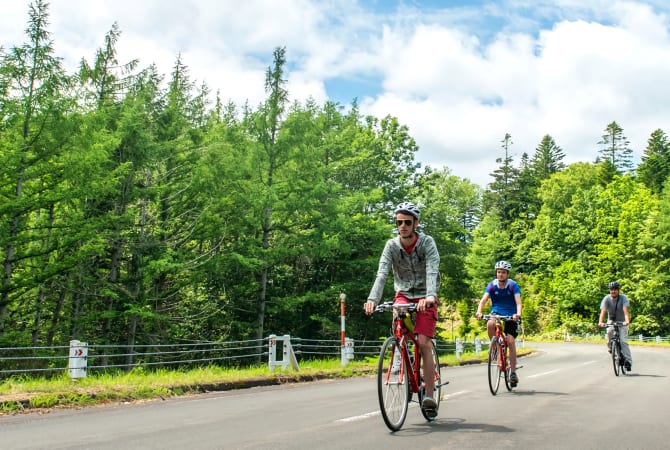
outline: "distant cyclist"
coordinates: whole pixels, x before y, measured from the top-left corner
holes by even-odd
[[[606,312],[608,316],[608,321],[620,321],[624,325],[620,327],[620,335],[621,353],[625,360],[625,366],[629,372],[632,368],[632,357],[628,341],[628,326],[630,322],[630,315],[629,311],[630,303],[626,295],[620,293],[620,285],[617,281],[613,281],[608,284],[609,294],[602,299],[600,307],[601,311],[598,325],[602,328],[606,326],[604,320]],[[610,326],[607,331],[608,349],[611,353],[610,342],[613,330]]]
[[[437,306],[437,293],[440,282],[439,266],[440,258],[434,239],[430,236],[417,232],[420,218],[420,209],[411,202],[403,202],[393,211],[399,236],[388,240],[380,258],[376,279],[364,307],[366,314],[372,314],[382,297],[387,276],[393,272],[396,303],[417,303],[417,315],[414,331],[417,336],[424,373],[433,373],[435,369],[432,354],[431,341],[434,335],[438,317]],[[425,377],[425,394],[421,407],[425,410],[435,410],[437,406],[434,396],[435,381],[433,377]]]
[[[510,380],[512,387],[516,387],[519,381],[516,371],[516,343],[515,339],[518,334],[518,321],[521,317],[522,311],[521,291],[519,285],[513,280],[508,277],[512,268],[509,262],[502,260],[495,263],[496,278],[488,284],[479,305],[475,316],[479,319],[483,317],[482,310],[490,297],[492,304],[491,313],[501,315],[513,317],[513,320],[505,321],[505,333],[507,336],[507,343],[509,350],[509,356],[511,373]],[[490,319],[487,323],[487,331],[490,339],[495,335],[495,321]]]

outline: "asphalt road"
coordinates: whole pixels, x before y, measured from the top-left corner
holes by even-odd
[[[305,383],[216,393],[135,404],[129,404],[0,417],[0,449],[211,449],[402,449],[664,449],[670,447],[665,432],[670,429],[670,348],[632,347],[634,364],[631,375],[615,377],[604,345],[575,343],[543,344],[526,344],[541,351],[520,359],[519,387],[509,394],[503,386],[495,398],[488,390],[486,366],[443,367],[442,376],[451,383],[443,390],[443,400],[437,420],[431,423],[424,421],[416,404],[412,405],[402,430],[393,434],[386,428],[379,413],[375,377]]]

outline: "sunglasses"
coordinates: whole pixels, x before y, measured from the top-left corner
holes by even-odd
[[[409,219],[404,219],[406,220],[396,220],[397,226],[406,225],[406,226],[410,226],[413,224],[413,220]]]

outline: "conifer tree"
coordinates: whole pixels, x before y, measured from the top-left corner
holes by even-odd
[[[554,173],[564,169],[565,165],[562,160],[564,159],[565,155],[562,149],[558,146],[550,135],[545,135],[536,149],[530,163],[533,170],[533,174],[539,182],[547,178]]]
[[[513,219],[514,211],[510,209],[510,203],[514,198],[514,191],[516,182],[519,175],[519,169],[515,168],[513,164],[514,160],[510,152],[510,146],[513,144],[510,133],[506,133],[501,143],[501,147],[504,152],[504,158],[497,158],[496,161],[500,166],[490,174],[495,180],[489,184],[484,197],[484,211],[497,210],[500,217],[504,224],[509,224]]]
[[[661,129],[657,129],[652,132],[645,149],[641,164],[637,167],[637,176],[652,192],[661,193],[665,181],[670,174],[670,143],[666,134]]]
[[[608,161],[615,168],[617,173],[622,174],[631,171],[633,168],[632,155],[633,151],[629,146],[630,143],[623,133],[623,128],[613,120],[605,129],[605,132],[598,144],[603,147],[599,150],[599,156],[597,162]]]

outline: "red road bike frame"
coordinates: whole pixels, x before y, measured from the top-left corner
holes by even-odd
[[[414,321],[412,315],[416,306],[412,304],[408,306],[408,312],[398,312],[397,317],[394,318],[393,325],[394,336],[398,340],[401,353],[401,357],[404,362],[401,366],[401,378],[409,375],[409,381],[410,391],[414,393],[420,392],[420,369],[421,357],[418,342],[413,332],[413,325]],[[412,341],[414,357],[412,361],[409,355],[407,341]],[[386,376],[388,382],[390,375],[390,370]],[[406,368],[412,369],[408,375]]]

